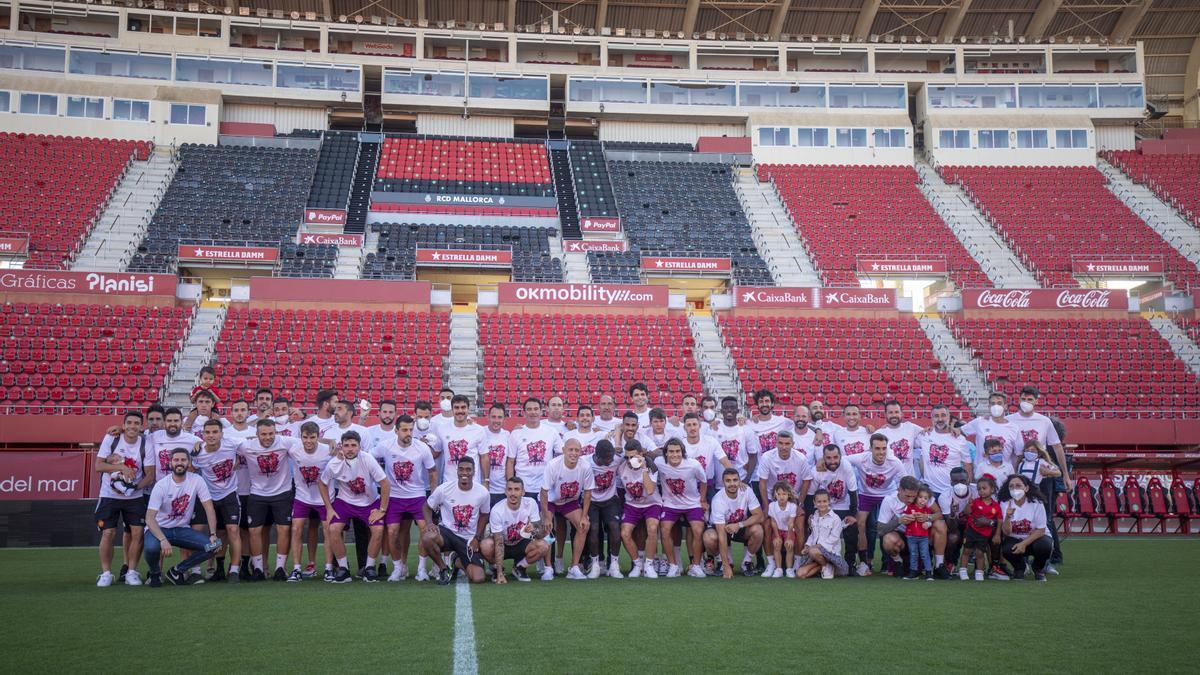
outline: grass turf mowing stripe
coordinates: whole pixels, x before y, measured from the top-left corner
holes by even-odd
[[[463,575],[456,584],[455,599],[454,662],[454,675],[476,675],[478,668],[475,639],[474,621],[471,598],[470,585]]]

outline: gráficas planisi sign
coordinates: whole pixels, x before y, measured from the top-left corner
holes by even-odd
[[[41,270],[14,270],[0,270],[0,292],[65,293],[111,295],[156,295],[175,297],[177,280],[174,275],[152,274],[86,272],[76,272]]]

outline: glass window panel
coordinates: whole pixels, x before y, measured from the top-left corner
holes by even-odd
[[[647,83],[642,81],[620,80],[593,80],[569,78],[569,101],[586,102],[647,103]]]
[[[1097,87],[1093,85],[1021,85],[1020,90],[1020,105],[1024,108],[1097,108]]]
[[[785,85],[751,84],[742,83],[739,88],[739,104],[743,106],[760,107],[826,108],[826,90],[824,85]]]
[[[864,86],[830,85],[828,95],[831,108],[889,108],[904,109],[906,105],[906,99],[905,86]]]
[[[62,49],[16,45],[0,45],[0,68],[9,69],[49,72],[64,72],[66,51]]]
[[[1016,87],[980,86],[955,86],[937,87],[931,86],[927,88],[928,104],[930,108],[976,108],[980,109],[1001,108],[1016,108]]]
[[[469,75],[470,97],[476,98],[542,101],[548,100],[548,80],[544,78],[531,77],[527,78],[486,75]]]
[[[75,48],[71,52],[69,67],[69,72],[73,74],[135,78],[142,79],[169,80],[171,75],[171,57],[164,55],[158,55],[92,51]]]
[[[180,56],[176,60],[176,80],[186,82],[233,84],[256,86],[273,86],[272,63],[257,61],[231,61]]]
[[[661,82],[651,82],[651,102],[657,104],[694,105],[709,105],[730,106],[734,105],[735,86],[731,84],[696,84]]]
[[[1099,89],[1099,107],[1104,108],[1120,108],[1124,107],[1135,108],[1143,108],[1145,104],[1143,87],[1139,85],[1129,85],[1107,86],[1101,85]]]
[[[276,86],[284,88],[343,91],[359,91],[359,68],[332,68],[308,66],[291,64],[278,64],[276,71]]]

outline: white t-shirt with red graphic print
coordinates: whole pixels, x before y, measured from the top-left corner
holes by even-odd
[[[481,443],[481,457],[486,454],[489,464],[489,476],[488,491],[493,494],[504,494],[506,487],[506,480],[505,474],[507,458],[514,455],[511,433],[503,428],[495,434],[489,428],[485,427]]]
[[[559,456],[552,459],[547,465],[544,471],[542,487],[547,493],[547,498],[549,502],[560,505],[581,500],[585,490],[591,490],[595,487],[594,476],[590,467],[590,460],[580,457],[573,468],[566,466],[566,456]]]
[[[480,518],[490,512],[490,496],[486,488],[474,482],[469,489],[464,491],[459,488],[458,483],[444,483],[433,490],[427,501],[428,508],[440,510],[441,525],[466,542],[476,536]]]
[[[429,487],[429,471],[436,466],[432,450],[425,442],[413,438],[408,446],[402,448],[395,438],[385,445],[383,452],[385,471],[389,485],[389,498],[405,499],[424,498]]]
[[[1009,536],[1021,539],[1028,537],[1036,528],[1045,531],[1047,524],[1044,504],[1027,499],[1023,505],[1018,505],[1012,501],[1006,501],[1001,504],[1001,510],[1003,514],[1007,514],[1010,505],[1014,508],[1014,512],[1010,519],[1011,532]]]
[[[378,484],[386,480],[386,475],[375,459],[367,453],[360,453],[352,459],[340,459],[335,456],[329,462],[322,473],[321,478],[334,484],[338,492],[337,499],[353,506],[364,507],[372,505],[379,496]]]
[[[754,509],[760,508],[759,502],[751,489],[739,489],[736,497],[730,498],[725,489],[721,489],[714,495],[710,509],[710,519],[713,525],[720,525],[736,523],[745,521],[751,516]]]
[[[292,488],[292,475],[288,453],[294,448],[302,449],[302,444],[299,438],[289,438],[276,436],[271,445],[264,448],[257,437],[248,438],[240,443],[237,449],[238,455],[245,458],[250,480],[250,494],[254,496],[269,497],[281,494]]]
[[[160,528],[170,528],[189,527],[196,506],[203,501],[211,501],[211,496],[202,478],[194,473],[189,473],[184,475],[184,480],[177,482],[173,476],[164,480],[157,481],[151,493],[148,509],[156,511],[156,521]]]
[[[444,425],[441,439],[445,471],[442,482],[457,482],[457,462],[464,457],[469,457],[475,461],[475,479],[477,483],[483,484],[483,474],[481,462],[481,457],[486,451],[483,446],[486,428],[472,422],[463,427],[459,427],[454,424]]]
[[[518,427],[511,432],[514,453],[510,456],[515,461],[515,474],[524,481],[526,493],[534,494],[542,488],[546,465],[561,452],[562,437],[552,426],[540,424],[535,429],[525,425]]]
[[[333,456],[333,450],[328,446],[319,442],[312,453],[308,453],[303,447],[302,443],[297,443],[295,447],[289,449],[289,456],[291,461],[295,494],[294,499],[308,505],[315,506],[321,506],[323,502],[319,489],[322,474],[325,467]]]

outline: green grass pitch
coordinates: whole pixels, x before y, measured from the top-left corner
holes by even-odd
[[[486,673],[882,671],[915,672],[1195,672],[1199,645],[1200,539],[1069,539],[1062,575],[1047,582],[909,582],[878,576],[868,579],[802,580],[748,578],[566,581],[471,587],[478,672]],[[414,672],[447,673],[454,670],[455,588],[426,583],[328,585],[319,581],[165,588],[95,587],[96,554],[86,549],[0,549],[0,595],[5,609],[3,659],[6,672]]]

